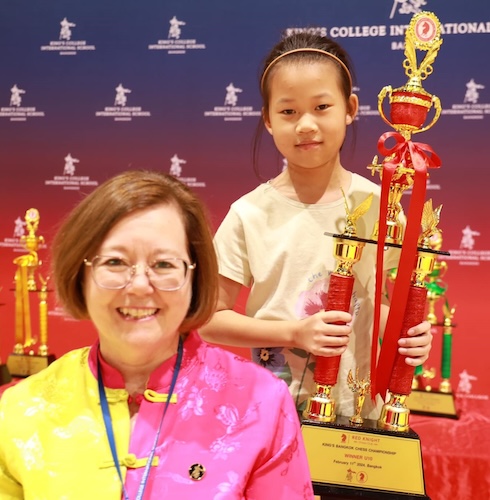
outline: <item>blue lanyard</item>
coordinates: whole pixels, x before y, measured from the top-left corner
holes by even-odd
[[[183,342],[180,336],[179,341],[176,362],[172,378],[168,395],[155,438],[149,455],[137,493],[136,500],[142,500],[147,483],[151,466],[158,443],[163,421],[169,405],[173,393],[180,369],[183,355]],[[116,449],[115,438],[108,403],[103,383],[99,357],[97,359],[98,388],[101,406],[107,435],[112,455],[121,483],[124,500],[130,500],[125,488],[120,467]]]

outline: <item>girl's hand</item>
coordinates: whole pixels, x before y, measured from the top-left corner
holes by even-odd
[[[317,356],[324,356],[326,357],[340,355],[346,350],[352,328],[349,323],[353,320],[351,314],[341,311],[321,311],[307,318],[295,322],[293,336],[295,345],[300,348]],[[343,324],[334,324],[338,322]]]
[[[428,321],[423,321],[423,322],[409,329],[407,333],[409,337],[399,339],[398,342],[399,346],[398,351],[401,355],[406,356],[405,361],[409,366],[418,366],[423,364],[428,359],[432,344],[433,337],[431,332],[432,326]]]

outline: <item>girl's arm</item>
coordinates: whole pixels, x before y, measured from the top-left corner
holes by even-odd
[[[349,323],[352,318],[350,314],[340,311],[320,312],[301,320],[267,320],[250,318],[233,310],[242,287],[239,283],[224,277],[220,275],[220,292],[217,310],[208,324],[201,328],[200,333],[205,340],[216,344],[244,347],[294,347],[303,349],[316,355],[330,356],[342,354],[346,348],[351,330],[350,325],[334,325],[335,322]]]

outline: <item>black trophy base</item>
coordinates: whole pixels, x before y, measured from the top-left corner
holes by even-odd
[[[392,431],[378,428],[378,421],[365,419],[363,424],[352,424],[347,417],[337,416],[335,422],[327,423],[306,419],[302,420],[302,432],[308,458],[315,496],[320,496],[322,500],[348,500],[352,499],[387,500],[430,500],[425,491],[421,448],[419,436],[410,429],[405,432]]]
[[[0,385],[3,385],[11,382],[12,378],[10,373],[6,364],[0,364]]]
[[[413,499],[426,500],[430,500],[429,496],[421,495],[416,495],[384,491],[343,487],[336,486],[313,482],[314,493],[322,500],[408,500]]]
[[[13,353],[8,356],[7,362],[7,366],[11,376],[24,378],[39,372],[45,368],[55,360],[55,356],[52,354],[46,356],[25,354],[17,354]]]
[[[455,419],[459,419],[460,414],[456,408],[454,396],[453,392],[442,392],[433,390],[429,391],[417,390],[413,390],[406,401],[406,405],[410,410],[410,412],[414,414]]]

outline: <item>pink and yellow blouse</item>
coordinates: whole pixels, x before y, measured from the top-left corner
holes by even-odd
[[[194,331],[185,339],[182,363],[174,393],[166,413],[144,495],[145,499],[169,498],[218,500],[225,499],[313,499],[313,494],[309,470],[297,414],[286,384],[263,368],[224,349],[204,343]],[[122,487],[111,453],[103,421],[97,385],[98,344],[66,354],[39,373],[6,390],[0,401],[0,498],[35,500],[120,500]],[[120,373],[102,361],[102,372],[116,440],[117,454],[127,493],[131,500],[135,498],[166,400],[175,363],[175,355],[152,373],[141,401],[134,429],[130,434],[129,396]]]

